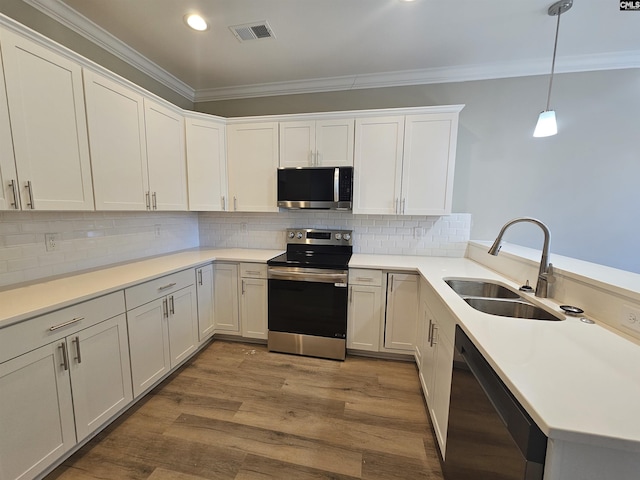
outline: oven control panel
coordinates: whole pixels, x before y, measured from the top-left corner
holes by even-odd
[[[287,243],[292,244],[328,245],[339,245],[352,246],[352,230],[340,230],[308,229],[287,229],[286,233]]]

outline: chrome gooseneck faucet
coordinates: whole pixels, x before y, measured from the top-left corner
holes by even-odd
[[[543,230],[544,236],[544,241],[540,263],[537,284],[535,292],[535,296],[543,298],[547,298],[548,294],[548,284],[554,282],[553,271],[553,265],[548,263],[550,236],[549,228],[543,223],[536,219],[528,217],[519,217],[508,222],[503,226],[488,253],[496,257],[501,247],[501,240],[506,230],[513,224],[524,222],[533,223],[537,225]]]

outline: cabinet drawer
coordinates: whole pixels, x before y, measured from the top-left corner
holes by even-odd
[[[355,268],[353,269],[349,269],[349,284],[359,285],[363,285],[382,286],[382,281],[383,275],[381,270],[359,269]]]
[[[127,311],[139,306],[176,291],[194,284],[195,280],[194,269],[189,269],[159,278],[125,289],[125,295]]]
[[[0,363],[49,343],[53,342],[73,333],[125,312],[124,296],[122,290],[107,295],[40,316],[12,325],[0,330]]]
[[[267,264],[251,263],[241,263],[240,265],[241,277],[248,278],[267,278]]]

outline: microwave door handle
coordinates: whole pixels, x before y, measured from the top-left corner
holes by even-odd
[[[337,166],[334,170],[334,202],[339,202],[340,200],[339,190],[340,182],[340,171],[338,167]]]

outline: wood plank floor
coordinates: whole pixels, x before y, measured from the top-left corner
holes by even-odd
[[[442,479],[439,460],[421,392],[416,368],[413,363],[350,356],[343,362],[271,353],[262,345],[215,341],[49,475],[46,480],[108,479],[165,480],[231,479],[240,480],[286,479],[404,479]]]

